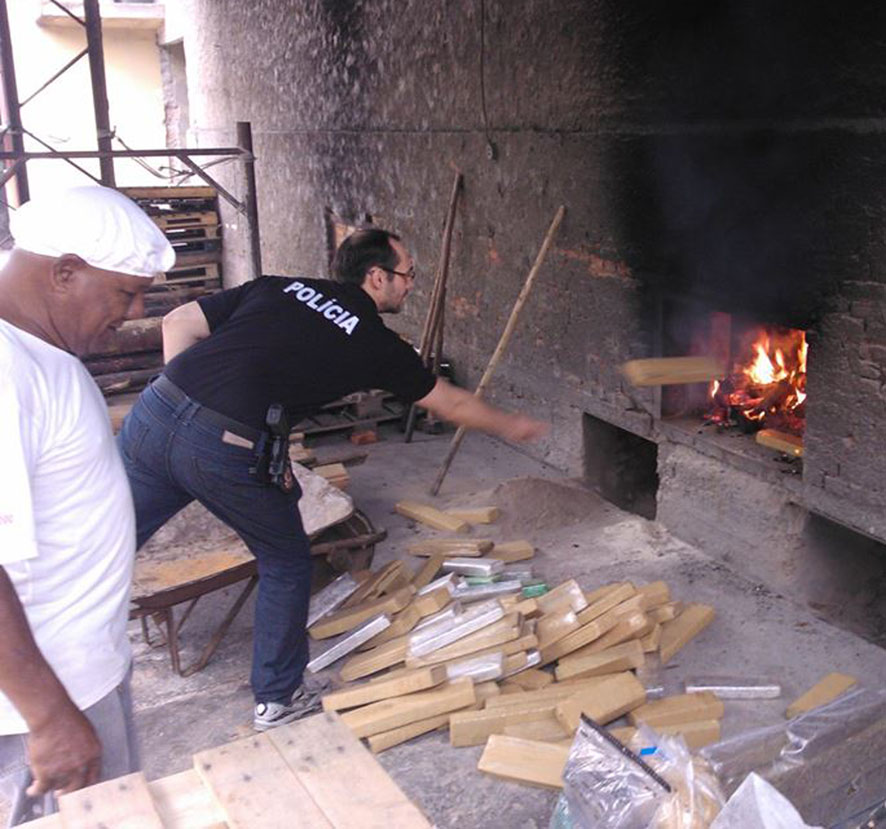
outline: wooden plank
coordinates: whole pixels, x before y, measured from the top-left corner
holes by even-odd
[[[522,672],[512,677],[507,679],[506,684],[511,684],[519,686],[523,690],[538,690],[547,686],[553,683],[554,678],[549,672],[533,668]]]
[[[465,521],[453,517],[431,506],[412,501],[405,500],[396,503],[394,508],[397,513],[407,518],[422,523],[435,529],[458,533],[467,531],[470,525]]]
[[[636,708],[629,715],[629,721],[634,725],[644,722],[654,728],[660,726],[699,720],[720,719],[724,712],[724,704],[716,695],[708,691],[698,693],[674,695],[650,702]]]
[[[433,717],[416,721],[412,723],[372,735],[367,738],[367,742],[371,751],[375,754],[419,736],[448,726],[451,714],[447,712]]]
[[[322,698],[323,711],[336,711],[368,704],[385,699],[409,694],[439,685],[446,680],[446,668],[441,666],[419,669],[389,680],[369,682],[329,693]]]
[[[690,750],[695,751],[705,746],[719,741],[721,734],[720,720],[712,719],[658,726],[654,729],[657,733],[665,735],[677,735],[682,736]],[[609,729],[611,734],[616,737],[623,743],[629,743],[637,731],[637,727],[628,726]]]
[[[562,788],[562,775],[569,753],[569,748],[565,746],[501,735],[491,735],[488,740],[477,766],[480,771],[503,779],[546,788],[557,789]]]
[[[150,199],[160,201],[195,198],[196,199],[214,199],[217,195],[215,188],[207,186],[153,187],[131,187],[119,188],[119,190],[133,200],[142,199]]]
[[[850,675],[834,672],[824,677],[787,707],[785,715],[788,719],[832,701],[857,683],[857,679]]]
[[[518,706],[458,712],[453,713],[450,718],[450,744],[455,747],[460,747],[483,744],[493,734],[501,734],[507,725],[549,718],[556,706],[555,702],[542,701],[522,706]]]
[[[548,742],[553,741],[562,741],[570,736],[552,713],[548,718],[522,723],[516,723],[505,726],[503,730],[504,735],[518,738]]]
[[[465,557],[480,556],[493,550],[494,542],[489,539],[453,538],[449,539],[428,539],[412,543],[407,546],[407,550],[410,554],[418,556],[429,556],[441,554],[445,557],[456,555]]]
[[[295,770],[299,781],[333,826],[351,829],[430,829],[431,825],[416,805],[411,802],[373,756],[343,724],[339,715],[330,712],[316,715],[269,731],[268,735],[291,769]],[[302,814],[294,810],[278,826],[304,826]]]
[[[677,618],[670,622],[664,623],[662,628],[660,648],[661,662],[665,664],[683,647],[709,625],[713,621],[715,614],[714,608],[708,605],[693,603],[689,603]]]
[[[370,748],[375,754],[413,738],[437,729],[448,727],[452,711],[426,719],[417,721],[404,726],[376,734],[366,738]],[[459,710],[465,710],[481,708],[485,700],[500,693],[498,685],[494,680],[475,684],[474,689],[477,701],[471,705]]]
[[[421,657],[406,657],[406,666],[410,668],[423,667],[460,658],[487,649],[495,647],[509,641],[519,638],[520,634],[517,614],[510,614],[495,622],[447,645]]]
[[[649,621],[642,611],[636,611],[621,618],[618,624],[598,639],[583,648],[583,653],[593,653],[602,651],[636,637],[645,631]]]
[[[58,805],[63,827],[67,829],[105,829],[111,827],[122,829],[163,829],[163,825],[154,805],[144,776],[140,771],[91,786],[59,797]]]
[[[673,601],[647,611],[647,615],[650,620],[658,623],[662,623],[674,620],[684,609],[682,601]]]
[[[656,652],[660,646],[662,627],[661,623],[654,623],[650,621],[653,626],[650,632],[638,637],[644,653],[649,653]]]
[[[645,615],[638,611],[626,615],[620,610],[621,605],[618,605],[547,648],[541,651],[542,666],[573,652],[592,653],[605,649],[621,642],[630,637],[631,631],[640,629],[646,622]],[[610,637],[606,635],[613,629],[616,633]]]
[[[803,438],[792,434],[771,429],[762,429],[756,433],[755,439],[758,444],[774,449],[794,457],[803,457],[804,453],[804,449]]]
[[[393,614],[403,609],[411,600],[415,589],[410,584],[392,593],[354,607],[346,608],[323,617],[309,629],[311,637],[318,640],[341,634],[379,614]]]
[[[452,600],[452,596],[448,588],[444,587],[440,587],[430,592],[415,598],[412,603],[418,612],[421,619],[443,610]]]
[[[540,596],[536,597],[537,604],[542,614],[552,613],[558,611],[565,606],[578,614],[588,606],[584,593],[574,579],[569,579]]]
[[[560,723],[568,733],[573,734],[579,726],[581,713],[585,714],[601,724],[605,724],[643,705],[646,699],[646,690],[634,674],[628,671],[608,677],[590,689],[581,692],[558,703],[555,709],[555,715]]]
[[[638,640],[631,640],[596,653],[582,654],[570,654],[559,660],[555,673],[558,681],[574,678],[589,677],[639,668],[645,663],[644,649]]]
[[[473,525],[494,523],[500,516],[500,511],[498,507],[492,506],[480,507],[460,509],[446,509],[446,514]]]
[[[403,636],[373,649],[356,655],[347,660],[340,669],[340,677],[345,681],[352,681],[372,674],[402,662],[406,657],[408,646],[407,636]]]
[[[226,826],[224,814],[213,797],[211,792],[202,782],[195,769],[191,768],[183,772],[148,782],[148,788],[164,829],[222,829]]]
[[[635,595],[637,591],[631,582],[623,582],[607,586],[602,594],[598,590],[586,595],[588,606],[578,614],[578,621],[583,625],[593,621],[631,597]]]
[[[581,626],[574,611],[567,605],[551,612],[546,613],[538,619],[536,630],[540,649],[547,648]]]
[[[385,699],[345,713],[341,717],[344,724],[358,737],[366,737],[423,719],[458,709],[476,702],[473,682],[468,678],[462,678],[453,682],[449,682],[436,688],[390,699]]]
[[[614,590],[626,584],[633,586],[631,582],[615,582],[602,585],[602,586],[591,591],[586,592],[585,596],[588,603],[590,605],[607,595]]]
[[[358,650],[362,652],[366,651],[403,636],[411,631],[422,617],[414,602],[398,613],[388,628],[382,631],[364,644]]]
[[[516,540],[508,542],[497,543],[487,555],[491,558],[496,558],[508,563],[516,562],[529,559],[533,557],[535,552],[535,548],[530,542],[523,540]]]
[[[487,701],[486,708],[491,709],[499,709],[545,702],[551,702],[556,703],[573,696],[596,688],[612,676],[602,676],[589,678],[567,684],[554,683],[543,688],[532,691],[525,691],[521,694],[507,695],[498,696]]]
[[[361,580],[358,588],[348,598],[342,607],[347,608],[361,603],[369,599],[376,598],[382,594],[378,587],[387,583],[390,579],[401,571],[403,565],[401,561],[396,560],[389,563],[375,572],[370,572]]]
[[[413,578],[411,584],[419,591],[426,586],[435,578],[447,556],[444,554],[437,553],[429,556],[424,564]]]
[[[722,380],[725,375],[724,365],[719,360],[709,356],[688,356],[686,357],[667,357],[632,360],[622,364],[622,372],[631,384],[638,386],[650,386],[706,382],[714,380]]]
[[[298,815],[299,825],[324,829],[333,825],[324,815],[269,738],[268,732],[194,754],[194,767],[224,813],[226,822],[231,829],[260,829],[291,825],[292,815]]]

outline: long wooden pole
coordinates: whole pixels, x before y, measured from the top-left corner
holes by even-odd
[[[445,223],[440,255],[432,294],[419,346],[419,354],[423,362],[428,365],[438,328],[442,327],[443,307],[445,300],[445,286],[447,281],[453,228],[458,197],[462,182],[462,174],[457,172],[454,180]],[[408,412],[405,429],[405,443],[411,442],[417,415],[416,405],[412,403]]]
[[[545,237],[535,261],[516,300],[507,323],[496,348],[474,393],[477,398],[482,396],[508,345],[523,307],[527,300],[533,284],[561,222],[565,214],[565,206],[560,205]],[[459,427],[453,437],[448,452],[430,492],[431,495],[437,495],[466,431],[464,427]]]

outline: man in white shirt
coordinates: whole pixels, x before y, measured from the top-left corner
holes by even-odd
[[[99,350],[102,339],[126,320],[143,315],[143,295],[156,275],[174,266],[174,251],[157,227],[135,204],[114,190],[93,186],[73,188],[26,204],[10,217],[16,245],[0,275],[0,633],[0,784],[13,799],[11,825],[55,808],[52,796],[133,771],[137,766],[128,684],[131,661],[126,625],[135,543],[134,518],[131,495],[100,392],[78,357]]]

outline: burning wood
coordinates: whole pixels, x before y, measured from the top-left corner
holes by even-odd
[[[757,329],[756,337],[743,357],[736,361],[732,372],[721,382],[713,380],[710,393],[711,406],[704,419],[722,426],[740,426],[749,432],[764,427],[802,437],[805,424],[806,372],[807,345],[804,332],[798,329]]]

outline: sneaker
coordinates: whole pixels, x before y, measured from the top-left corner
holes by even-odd
[[[261,732],[296,720],[318,710],[321,706],[321,698],[326,689],[321,687],[309,687],[303,684],[294,693],[289,704],[276,702],[258,703],[254,710],[254,729]]]

